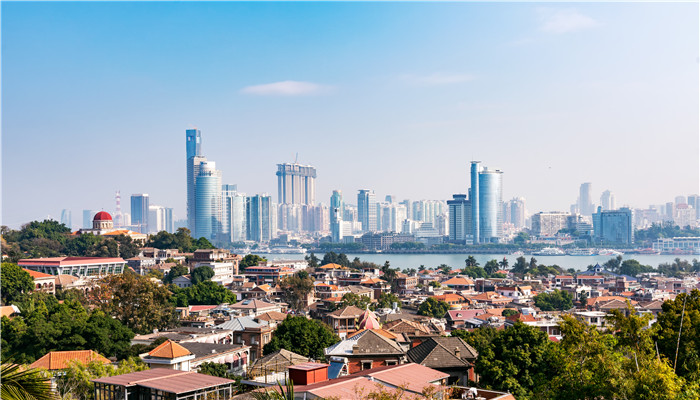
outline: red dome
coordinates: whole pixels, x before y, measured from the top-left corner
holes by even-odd
[[[99,212],[94,216],[93,221],[103,221],[107,220],[111,221],[112,219],[111,215],[109,213],[102,211],[100,212]]]

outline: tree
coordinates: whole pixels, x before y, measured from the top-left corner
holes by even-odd
[[[189,274],[189,268],[186,267],[180,264],[176,264],[175,266],[171,267],[171,268],[167,275],[164,277],[163,282],[167,284],[172,283],[173,280],[178,277],[181,276]]]
[[[538,264],[537,265],[537,260],[533,257],[531,257],[529,264],[529,269],[532,270],[537,268]]]
[[[15,264],[3,262],[0,266],[0,290],[3,305],[8,305],[19,298],[21,294],[31,292],[34,288],[34,282],[30,274]]]
[[[126,259],[134,257],[139,254],[139,247],[136,242],[133,241],[131,237],[121,234],[114,237],[113,239],[118,245],[119,257]]]
[[[288,277],[283,280],[280,285],[291,308],[295,310],[301,310],[307,305],[306,302],[309,295],[314,289],[314,282],[305,271],[300,271],[305,273],[306,277],[302,277],[301,274],[296,274]]]
[[[495,273],[499,270],[499,264],[497,260],[493,259],[487,262],[484,267],[485,272],[490,276],[491,275]]]
[[[473,278],[485,278],[489,275],[484,268],[480,267],[477,265],[478,266],[465,267],[462,271],[463,274]]]
[[[445,264],[440,264],[437,268],[442,274],[447,275],[451,272],[452,268],[449,266]]]
[[[361,309],[367,309],[371,302],[370,298],[366,296],[362,296],[352,293],[345,293],[342,298],[342,303],[341,307],[353,306],[357,307]]]
[[[331,251],[324,254],[324,256],[320,264],[323,265],[334,263],[340,265],[344,267],[347,267],[351,264],[346,254],[342,253],[336,253]]]
[[[573,308],[573,296],[569,292],[556,289],[550,293],[540,293],[534,297],[535,305],[543,311],[564,311]]]
[[[377,308],[393,308],[395,302],[400,309],[401,306],[401,302],[399,298],[395,294],[391,293],[382,293],[377,303]]]
[[[516,259],[516,262],[511,270],[511,272],[521,274],[527,273],[526,272],[528,268],[528,265],[525,257],[521,256]]]
[[[623,258],[620,254],[616,257],[611,259],[606,262],[605,262],[603,266],[607,269],[613,272],[619,272],[619,269],[622,262]]]
[[[152,235],[146,245],[151,247],[155,247],[161,249],[169,249],[176,248],[185,253],[193,252],[198,249],[211,249],[215,247],[213,245],[208,239],[204,238],[195,239],[190,236],[191,232],[189,229],[182,227],[177,229],[176,233],[172,234],[165,231],[158,232],[156,235]]]
[[[33,368],[24,369],[20,364],[4,363],[0,367],[0,398],[7,400],[56,400],[57,398],[51,389],[51,381],[40,370]]]
[[[465,266],[468,267],[474,267],[479,266],[479,264],[473,256],[469,255],[467,259],[465,261]]]
[[[229,379],[234,379],[235,375],[228,372],[227,364],[216,363],[212,362],[206,362],[201,364],[200,364],[197,372],[203,374]]]
[[[689,294],[683,293],[677,295],[675,299],[665,301],[662,306],[662,311],[657,317],[657,321],[655,325],[656,331],[654,338],[657,342],[660,353],[672,362],[678,375],[690,381],[700,381],[700,290],[694,289]],[[681,315],[682,317],[682,330],[681,327]]]
[[[183,289],[177,289],[175,292],[175,304],[179,307],[184,307],[190,305],[218,305],[224,303],[235,303],[237,298],[235,294],[220,284],[210,281],[204,281]]]
[[[533,397],[539,386],[549,381],[553,376],[552,366],[555,359],[555,344],[549,340],[548,336],[537,328],[526,325],[517,320],[515,325],[507,329],[495,332],[490,343],[481,343],[478,348],[479,356],[476,361],[476,371],[480,376],[480,385],[494,390],[509,391],[516,399],[527,399]]]
[[[421,315],[428,316],[436,318],[443,318],[444,316],[450,308],[449,304],[441,300],[439,301],[433,297],[429,297],[429,298],[419,305],[418,314]]]
[[[170,302],[170,292],[163,286],[153,283],[149,278],[132,274],[123,274],[119,275],[110,275],[100,280],[100,284],[91,291],[87,297],[90,304],[103,310],[106,314],[115,318],[137,333],[145,334],[150,332],[154,329],[164,329],[174,326],[176,322],[174,306]]]
[[[317,320],[310,320],[302,316],[288,316],[283,322],[279,324],[270,342],[264,346],[264,354],[268,354],[283,348],[306,357],[317,359],[322,359],[324,356],[324,349],[340,341],[339,337],[332,331],[332,329],[322,322]]]
[[[191,276],[191,281],[193,285],[195,285],[201,282],[210,281],[215,274],[214,270],[210,266],[205,265],[198,267],[193,270]]]
[[[507,317],[518,314],[519,313],[517,310],[513,309],[506,309],[502,311],[502,315],[505,317]]]
[[[440,282],[436,281],[431,281],[430,283],[429,281],[429,286],[436,288],[441,288],[442,286],[442,284]]]
[[[310,254],[305,256],[305,260],[307,261],[309,269],[310,268],[316,268],[319,266],[318,264],[320,260],[315,255],[312,251]]]
[[[253,254],[249,254],[245,256],[244,256],[240,263],[239,262],[239,267],[244,269],[253,266],[257,266],[260,262],[264,262],[268,261],[264,258],[260,256]]]
[[[100,310],[94,310],[88,319],[83,332],[83,336],[91,349],[109,357],[113,356],[119,359],[123,359],[129,356],[131,341],[135,335],[133,331],[117,320],[108,316]]]
[[[509,265],[509,263],[506,257],[504,257],[502,261],[499,262],[500,269],[504,270],[508,269]]]

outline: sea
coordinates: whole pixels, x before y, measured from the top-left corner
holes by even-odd
[[[410,269],[432,268],[445,264],[455,269],[465,268],[465,259],[471,254],[385,254],[381,253],[375,254],[360,254],[346,253],[351,262],[357,256],[363,261],[373,262],[382,266],[387,260],[393,268]],[[534,256],[539,264],[550,265],[557,265],[565,270],[572,268],[578,271],[585,271],[589,265],[602,264],[614,257],[610,256],[571,256],[567,255],[555,256],[541,256],[523,255],[529,261]],[[694,259],[700,258],[698,255],[660,255],[624,254],[623,259],[635,259],[644,265],[648,265],[656,268],[661,264],[666,263],[670,264],[677,258],[690,262]],[[473,254],[480,266],[484,266],[489,260],[495,259],[500,261],[506,258],[512,267],[519,255],[503,254]],[[269,260],[293,260],[304,259],[305,255],[297,254],[258,254]],[[324,253],[316,253],[317,257],[322,258]]]

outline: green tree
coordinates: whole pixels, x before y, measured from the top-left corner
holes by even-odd
[[[526,258],[522,256],[521,256],[516,259],[516,262],[511,270],[511,272],[519,274],[523,274],[527,272],[528,266]]]
[[[134,257],[139,254],[139,247],[137,243],[133,241],[131,237],[122,234],[114,237],[113,239],[118,245],[119,257],[126,259]]]
[[[315,255],[312,251],[310,254],[305,256],[305,260],[307,261],[309,269],[310,268],[317,268],[319,265],[319,258],[315,256]]]
[[[573,308],[573,296],[569,292],[556,289],[553,292],[549,293],[544,292],[537,295],[533,298],[536,306],[543,311],[564,311]]]
[[[110,275],[101,279],[99,285],[89,293],[88,300],[92,306],[98,307],[108,315],[115,318],[137,333],[143,334],[148,333],[155,329],[163,329],[175,326],[176,320],[174,307],[170,302],[170,293],[165,286],[158,285],[145,276],[127,273],[119,275]]]
[[[505,317],[507,317],[518,314],[519,313],[517,310],[513,309],[506,309],[502,311],[502,315]]]
[[[20,297],[21,294],[31,292],[34,288],[34,282],[30,274],[15,264],[3,262],[0,266],[0,279],[2,304],[7,306]]]
[[[509,266],[509,263],[506,257],[504,257],[502,261],[499,262],[499,265],[500,269],[505,270],[507,270]]]
[[[549,340],[548,336],[537,328],[526,325],[517,320],[514,326],[494,333],[490,344],[483,343],[477,348],[479,356],[476,362],[476,371],[480,376],[480,385],[494,390],[509,391],[518,399],[526,399],[533,398],[539,387],[553,378],[553,372],[552,367],[556,359],[555,344]]]
[[[499,264],[497,260],[493,259],[487,262],[484,267],[485,272],[490,276],[497,272],[499,269]]]
[[[436,281],[431,281],[430,283],[429,281],[429,286],[431,286],[435,288],[441,288],[442,286],[442,284],[440,282]]]
[[[49,378],[38,369],[31,368],[27,369],[18,364],[8,363],[3,363],[0,367],[0,398],[7,400],[57,400],[57,398],[51,389],[51,383]]]
[[[332,331],[332,329],[322,322],[317,320],[310,320],[302,316],[288,316],[283,322],[279,324],[270,342],[264,346],[264,354],[268,354],[283,348],[306,357],[317,359],[322,359],[324,356],[324,349],[340,341],[339,337]]]
[[[473,266],[465,267],[462,271],[463,274],[473,278],[485,278],[489,275],[484,268],[480,267],[477,265],[478,266]]]
[[[183,289],[177,289],[175,292],[175,306],[182,307],[192,305],[218,305],[224,303],[236,303],[236,295],[225,287],[217,283],[210,281],[204,281]]]
[[[117,320],[104,314],[101,310],[96,310],[89,316],[82,335],[85,339],[89,348],[109,357],[113,356],[119,359],[123,359],[129,356],[131,341],[135,335],[133,331]]]
[[[191,282],[195,285],[201,282],[210,281],[215,274],[214,270],[210,266],[204,265],[194,269],[191,274]]]
[[[330,264],[332,263],[340,265],[344,267],[349,267],[350,263],[349,259],[348,259],[346,254],[342,253],[336,253],[331,251],[324,254],[324,256],[320,263],[322,265]]]
[[[436,318],[442,318],[447,312],[450,308],[449,304],[441,300],[439,301],[432,297],[430,297],[419,305],[418,314],[421,315],[428,316]]]
[[[268,260],[260,256],[253,254],[247,254],[249,255],[244,256],[240,263],[239,262],[239,267],[243,269],[254,266],[257,266],[260,262],[264,262]]]
[[[166,274],[162,282],[167,284],[172,283],[173,280],[178,277],[181,276],[189,274],[189,269],[186,267],[180,264],[176,264],[175,266],[171,267],[167,275]]]
[[[306,305],[306,301],[308,297],[314,290],[314,282],[305,271],[300,271],[306,273],[305,278],[298,274],[293,275],[283,280],[280,285],[285,295],[287,301],[291,308],[295,310],[302,310]]]
[[[474,267],[479,266],[479,264],[476,260],[476,258],[470,255],[469,255],[467,259],[465,261],[465,266],[468,267]]]
[[[342,302],[341,307],[354,306],[362,309],[366,309],[371,303],[371,299],[366,296],[362,296],[352,293],[345,293],[342,297]]]
[[[673,300],[668,300],[663,303],[662,310],[657,317],[655,339],[658,344],[659,352],[675,365],[675,370],[678,375],[690,381],[700,381],[700,290],[694,289],[689,294],[681,293]],[[681,327],[681,315],[682,317],[682,330]]]
[[[613,272],[618,273],[622,262],[623,258],[620,254],[616,257],[611,259],[604,263],[603,267]]]
[[[235,375],[228,372],[228,368],[226,364],[217,363],[211,362],[207,362],[200,364],[197,372],[203,374],[229,379],[234,379]]]
[[[401,302],[399,298],[395,294],[391,293],[382,293],[379,298],[377,304],[377,308],[393,308],[393,304],[396,303],[399,308],[401,307]]]

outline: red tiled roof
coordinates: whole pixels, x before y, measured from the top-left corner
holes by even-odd
[[[49,257],[47,258],[22,259],[18,261],[18,265],[22,266],[45,265],[63,266],[74,265],[92,264],[113,263],[126,263],[122,258],[112,257]]]
[[[77,361],[87,365],[89,362],[96,361],[106,364],[111,363],[108,359],[97,353],[92,350],[78,350],[76,351],[56,351],[50,352],[39,359],[30,365],[31,368],[43,368],[49,370],[59,370],[69,368],[70,362]]]
[[[170,340],[167,340],[151,351],[149,354],[152,357],[172,359],[193,354],[184,347]]]
[[[54,275],[46,274],[41,272],[35,271],[28,269],[22,268],[25,272],[29,273],[33,279],[42,278],[50,278],[54,277]]]

